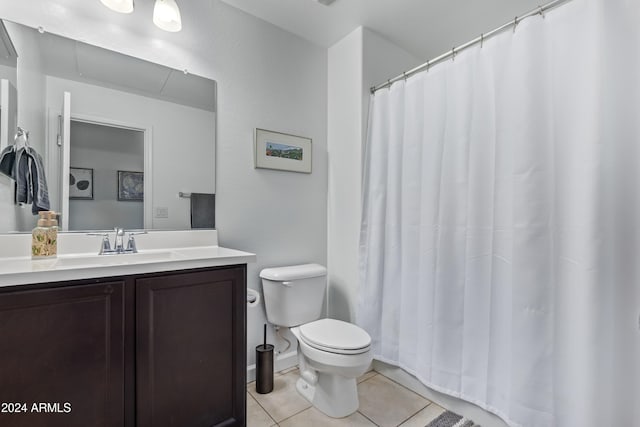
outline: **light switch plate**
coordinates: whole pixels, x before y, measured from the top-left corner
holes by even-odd
[[[154,211],[154,218],[163,219],[169,218],[168,207],[156,207]]]

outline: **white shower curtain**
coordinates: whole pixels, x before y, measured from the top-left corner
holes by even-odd
[[[403,367],[432,388],[471,401],[499,415],[512,426],[543,427],[640,427],[639,237],[640,221],[640,2],[628,0],[574,0],[540,17],[533,17],[477,47],[461,52],[456,58],[372,95],[365,159],[360,255],[360,286],[357,322],[372,335],[375,358]]]

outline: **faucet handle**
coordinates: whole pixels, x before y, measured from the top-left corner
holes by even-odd
[[[146,231],[142,231],[138,232],[129,232],[129,239],[128,239],[126,251],[134,253],[138,253],[137,249],[136,244],[134,237],[136,235],[145,234],[149,233]]]
[[[124,236],[125,232],[123,228],[118,227],[114,227],[115,236],[114,239],[114,248],[113,248],[116,253],[122,253],[124,250]]]
[[[108,233],[87,233],[87,235],[92,236],[98,236],[103,237],[100,248],[99,255],[110,252],[112,251],[109,239]]]

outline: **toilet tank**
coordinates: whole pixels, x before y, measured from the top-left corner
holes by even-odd
[[[274,325],[289,327],[298,326],[321,318],[326,286],[326,268],[318,264],[305,264],[292,266],[264,269],[259,273],[262,279],[263,291],[267,320]]]

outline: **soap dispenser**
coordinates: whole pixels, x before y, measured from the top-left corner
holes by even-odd
[[[37,225],[32,232],[32,249],[31,251],[33,259],[51,258],[57,256],[57,246],[58,224],[56,212],[52,211],[41,211],[38,213],[39,217]]]

